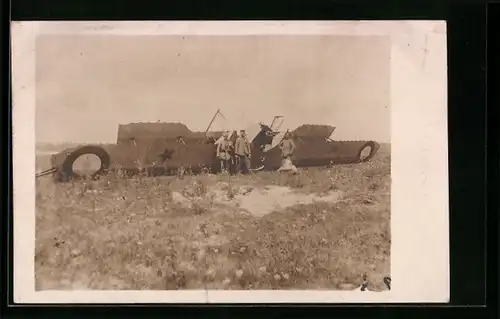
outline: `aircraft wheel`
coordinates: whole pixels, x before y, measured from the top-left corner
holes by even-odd
[[[374,142],[370,141],[370,142],[365,143],[361,149],[359,151],[357,157],[360,162],[366,162],[373,158],[376,152],[376,146]]]
[[[106,172],[110,165],[110,156],[106,150],[100,147],[96,146],[82,146],[70,152],[66,157],[62,165],[58,169],[57,173],[55,174],[55,178],[62,182],[66,182],[72,179],[91,178],[95,178],[101,175]],[[79,174],[74,171],[73,165],[77,160],[86,155],[94,155],[98,157],[100,161],[100,167],[94,172],[87,174]]]

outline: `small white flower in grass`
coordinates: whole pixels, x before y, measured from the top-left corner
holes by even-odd
[[[241,278],[243,274],[243,270],[239,269],[237,270],[236,271],[236,276],[239,278]]]

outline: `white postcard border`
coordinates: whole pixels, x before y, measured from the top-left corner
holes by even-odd
[[[167,22],[12,22],[13,141],[14,217],[14,301],[20,303],[200,303],[213,302],[236,303],[357,303],[400,302],[449,302],[448,180],[446,23],[442,21],[220,21],[203,22],[171,21]],[[382,35],[390,36],[393,44],[391,52],[391,180],[391,266],[392,290],[383,292],[339,291],[298,291],[276,290],[242,291],[206,291],[202,290],[168,291],[35,291],[34,276],[35,208],[35,145],[34,132],[35,122],[35,37],[40,34],[111,34],[122,35],[181,34],[212,35],[291,34]]]

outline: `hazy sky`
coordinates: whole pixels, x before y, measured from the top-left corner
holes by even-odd
[[[390,142],[390,39],[385,37],[366,36],[203,36],[44,35],[37,37],[36,58],[36,137],[38,142],[115,142],[118,124],[145,121],[184,122],[191,130],[204,130],[218,107],[237,129],[259,121],[270,122],[274,115],[285,115],[284,127],[294,128],[303,123],[337,125],[336,138],[355,139],[359,138]],[[220,128],[223,121],[217,121],[214,128]]]

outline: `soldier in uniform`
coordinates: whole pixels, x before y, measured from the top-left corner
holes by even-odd
[[[294,153],[296,146],[289,132],[286,132],[284,138],[280,144],[280,148],[282,152],[282,158],[285,159],[291,159]]]
[[[250,171],[251,147],[250,143],[247,138],[245,130],[240,130],[240,134],[236,140],[235,147],[235,151],[237,162],[238,172],[245,174]]]
[[[224,173],[228,173],[230,169],[230,164],[232,160],[231,152],[233,147],[232,142],[230,139],[230,132],[228,131],[226,132],[225,132],[222,140],[218,142],[217,149],[217,157],[220,161],[221,165],[221,171]]]
[[[289,132],[286,132],[286,133],[283,140],[282,141],[279,146],[281,150],[282,154],[282,165],[279,169],[278,171],[290,171],[294,173],[297,173],[297,168],[293,165],[292,160],[291,160],[295,150],[296,146]]]

